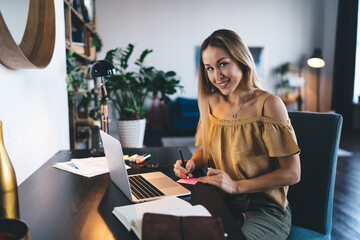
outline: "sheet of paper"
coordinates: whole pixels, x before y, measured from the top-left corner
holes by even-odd
[[[109,172],[108,166],[107,164],[106,157],[91,157],[89,158],[71,159],[71,161],[65,162],[56,163],[53,167],[63,170],[67,171],[83,176],[88,177],[92,177],[107,173]],[[126,168],[127,169],[131,168],[129,166],[125,164]]]
[[[80,171],[73,162],[69,161],[67,162],[63,162],[55,163],[53,166],[53,167],[66,171],[79,175],[87,177],[94,177],[91,175],[85,175],[82,173]]]
[[[186,179],[188,178],[184,178],[180,179],[176,182],[180,183],[194,185],[198,182],[198,178],[192,178]]]
[[[106,157],[89,157],[91,158],[72,159],[71,162],[73,162],[83,174],[100,174],[109,172]]]
[[[151,212],[164,209],[168,210],[171,209],[175,209],[187,207],[191,206],[191,204],[181,199],[174,196],[169,196],[171,197],[167,197],[146,202],[117,207],[113,208],[113,213],[124,225],[129,231],[131,227],[132,223],[141,223],[142,217],[145,212]]]

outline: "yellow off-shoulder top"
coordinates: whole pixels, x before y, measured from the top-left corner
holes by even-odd
[[[264,101],[272,94],[268,93],[263,96],[257,116],[249,119],[233,120],[220,120],[210,114],[210,127],[209,131],[210,141],[210,151],[211,159],[214,163],[216,168],[223,170],[234,180],[251,179],[275,170],[280,166],[277,157],[289,156],[300,152],[294,131],[292,126],[290,120],[281,120],[262,116]],[[288,204],[287,198],[288,186],[278,188],[266,191],[265,194],[280,206],[285,209]],[[197,145],[199,145],[200,139],[197,139]]]

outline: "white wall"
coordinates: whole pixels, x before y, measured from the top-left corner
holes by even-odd
[[[320,92],[322,101],[320,106],[322,111],[327,111],[331,109],[331,104],[333,85],[333,79],[335,55],[336,33],[337,20],[338,6],[339,0],[324,0],[324,8],[325,14],[324,21],[323,44],[323,57],[326,62],[326,66],[324,69],[321,80],[322,87]]]
[[[103,49],[98,55],[98,59],[103,59],[107,50],[117,47],[126,47],[128,43],[136,43],[136,51],[133,57],[138,57],[141,51],[146,48],[154,49],[154,52],[149,55],[146,63],[164,70],[175,70],[182,80],[181,84],[185,86],[185,96],[197,97],[197,89],[195,69],[195,46],[200,45],[203,40],[215,30],[221,28],[227,28],[236,31],[245,41],[250,46],[266,46],[266,62],[267,76],[261,80],[262,85],[266,90],[274,91],[275,80],[270,71],[288,61],[304,66],[306,57],[310,55],[315,47],[322,47],[326,45],[327,57],[331,58],[333,53],[332,45],[334,34],[336,25],[331,25],[336,19],[337,1],[309,0],[257,0],[253,1],[241,0],[228,0],[224,1],[210,0],[184,0],[180,1],[158,0],[147,1],[137,0],[110,0],[104,1],[96,0],[96,17],[98,32],[103,42]],[[332,69],[328,69],[328,73],[332,74]],[[331,24],[327,24],[328,19]],[[332,11],[325,14],[328,10]]]
[[[37,70],[10,70],[0,64],[0,119],[3,123],[3,129],[5,146],[16,172],[18,184],[22,182],[47,160],[58,151],[62,149],[69,149],[69,133],[68,118],[67,95],[65,78],[66,74],[65,46],[64,27],[64,14],[63,1],[55,0],[56,20],[56,38],[54,54],[50,63],[45,69]],[[1,12],[6,11],[6,9],[0,8]],[[19,28],[24,25],[19,23]],[[21,3],[18,7],[22,7]]]

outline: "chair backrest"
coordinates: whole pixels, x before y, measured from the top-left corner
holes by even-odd
[[[292,186],[290,186],[288,196],[292,212],[292,224],[298,226],[325,234],[331,233],[332,223],[332,214],[334,190],[337,160],[337,156],[342,126],[342,116],[335,113],[292,112],[288,112],[297,137],[299,147],[301,151],[300,155],[301,167],[301,178],[300,182]]]

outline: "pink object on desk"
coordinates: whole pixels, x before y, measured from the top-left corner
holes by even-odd
[[[186,179],[188,178],[184,178],[180,179],[176,182],[180,183],[194,185],[198,182],[198,178],[192,178]]]

